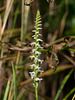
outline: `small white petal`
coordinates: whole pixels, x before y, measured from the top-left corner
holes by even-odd
[[[40,29],[43,29],[39,27],[40,28],[36,28],[39,30]]]
[[[38,29],[35,25],[34,28],[38,30],[42,29],[42,28],[38,26]]]
[[[43,70],[39,70],[39,71],[41,75],[44,71]]]
[[[37,42],[36,46],[40,47],[40,46]]]
[[[42,21],[39,21],[40,24]],[[41,19],[41,18],[40,17],[40,19]],[[35,22],[36,24],[36,21]]]
[[[38,59],[38,63],[39,61],[42,65],[43,61],[43,60]]]
[[[41,49],[43,49],[43,47],[39,46],[41,45],[37,43],[36,46],[37,46]]]
[[[30,65],[31,68],[36,67],[36,66],[37,65],[34,64]]]
[[[37,61],[42,64],[43,62],[44,61],[37,58],[34,58],[37,63]]]
[[[38,24],[38,26],[42,26],[42,24]]]
[[[35,39],[36,39],[36,36],[35,35],[31,36]]]
[[[40,46],[42,45],[37,44],[37,46],[41,49],[42,49],[44,48]]]
[[[37,45],[35,44],[37,43],[33,42],[29,44],[32,46],[33,45]]]
[[[32,30],[32,32],[36,32],[36,30]]]
[[[40,82],[40,81],[44,79],[41,78],[35,78],[37,79],[35,80]]]
[[[42,68],[37,66],[34,68],[40,70]]]
[[[35,37],[35,35],[31,36],[34,37]]]
[[[39,48],[42,49],[44,48],[40,46]]]
[[[35,86],[35,84],[33,83],[34,88]]]
[[[44,41],[40,39],[39,39],[36,40],[42,42]]]
[[[41,17],[42,16],[38,16],[38,18],[35,18],[36,20],[39,19],[40,21]]]
[[[35,58],[36,63],[38,60],[38,58]]]
[[[34,37],[34,39],[35,41],[36,37]]]
[[[39,36],[42,36],[40,33]]]
[[[37,49],[32,49],[32,53],[34,53],[36,50]]]
[[[36,34],[39,34],[39,32],[36,32]]]
[[[34,54],[33,56],[30,56],[31,60],[34,58],[35,58]]]
[[[41,53],[37,51],[34,53],[40,55]]]
[[[29,72],[29,75],[30,73],[32,80],[34,78],[35,74],[35,72]]]

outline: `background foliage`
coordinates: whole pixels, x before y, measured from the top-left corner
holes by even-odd
[[[32,29],[34,29],[34,23],[37,10],[39,9],[41,14],[42,22],[42,31],[39,32],[42,34],[42,38],[45,43],[54,45],[55,44],[63,43],[64,39],[66,36],[71,38],[71,40],[69,44],[69,48],[65,49],[64,50],[57,53],[57,54],[59,61],[56,71],[52,71],[54,70],[49,67],[49,64],[47,60],[47,52],[42,52],[42,56],[41,57],[44,61],[44,62],[41,67],[44,71],[44,73],[40,75],[39,76],[39,77],[43,77],[43,81],[39,84],[39,90],[38,88],[39,94],[39,100],[70,100],[73,98],[75,90],[75,74],[74,70],[75,68],[75,5],[75,1],[73,0],[55,0],[55,2],[49,4],[46,0],[34,0],[34,1],[30,6],[24,5],[24,0],[0,0],[0,100],[35,100],[35,97],[34,88],[32,85],[33,81],[34,80],[30,79],[29,71],[32,69],[28,66],[33,63],[32,62],[29,57],[31,54],[23,51],[17,50],[14,49],[18,46],[21,50],[22,49],[26,46],[22,42],[27,43],[28,46],[33,40],[32,38],[33,32],[32,34]],[[29,3],[31,1],[29,0],[25,0],[25,2]],[[10,47],[14,48],[10,50],[9,49]],[[55,63],[53,57],[53,64]]]

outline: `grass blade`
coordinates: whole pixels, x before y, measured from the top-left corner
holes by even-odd
[[[3,100],[7,100],[7,98],[9,90],[10,80],[8,80],[8,81],[5,92]]]
[[[13,25],[11,30],[11,34],[12,34],[16,23],[18,15],[19,10],[20,2],[19,2],[14,15]]]
[[[12,91],[13,87],[13,80],[12,78],[12,83],[11,84],[9,93],[8,100],[11,100]]]
[[[11,0],[11,2],[7,13],[3,24],[1,35],[2,36],[4,32],[5,27],[7,22],[8,17],[13,4],[14,0]],[[1,36],[0,38],[1,41]]]
[[[66,83],[71,75],[73,71],[73,68],[65,77],[58,91],[54,100],[58,100],[58,98],[60,94]]]
[[[12,63],[13,75],[14,87],[14,100],[17,100],[17,87],[16,74],[16,70],[14,64]]]
[[[63,100],[67,100],[70,95],[75,92],[75,88],[73,88],[63,99]]]

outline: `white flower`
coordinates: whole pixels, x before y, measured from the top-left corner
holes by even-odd
[[[40,39],[39,39],[36,40],[42,42],[44,41]]]
[[[39,71],[41,75],[44,71],[43,70],[39,70]]]
[[[41,49],[43,49],[43,47],[39,46],[41,45],[37,43],[36,46],[37,46]]]
[[[35,58],[34,54],[33,56],[30,56],[31,60],[34,58]]]
[[[29,72],[31,76],[32,80],[34,78],[35,74],[34,70],[33,72]]]
[[[39,34],[39,31],[37,31],[36,34]]]
[[[33,45],[36,45],[36,42],[34,42],[30,43],[31,47]]]
[[[32,53],[34,53],[36,50],[37,49],[32,49]]]
[[[42,65],[43,61],[43,60],[38,59],[38,63],[39,61]]]
[[[33,38],[36,39],[36,37]]]
[[[34,64],[30,65],[31,68],[36,67],[36,66],[37,65]]]
[[[38,59],[39,58],[34,57],[36,58],[34,58],[37,63]]]
[[[39,21],[40,24],[42,21]],[[41,19],[41,18],[40,17],[40,19]],[[35,22],[36,24],[36,21]]]
[[[34,37],[35,37],[35,35],[31,36]]]
[[[39,27],[38,29],[37,27],[38,30],[43,29]]]
[[[41,28],[39,27],[43,25],[39,23],[37,26],[34,26],[35,29],[39,29],[37,27]]]
[[[40,46],[37,42],[36,46],[40,47]]]
[[[34,53],[40,55],[42,53],[37,51]]]
[[[38,30],[42,29],[42,28],[38,26],[39,27],[34,26],[34,28]]]
[[[35,80],[40,82],[40,81],[44,79],[41,78],[35,78],[37,79]]]
[[[32,32],[36,32],[36,30],[32,30]]]
[[[42,24],[38,24],[38,26],[42,26]]]
[[[34,58],[37,63],[37,61],[40,62],[42,65],[43,61],[44,60],[41,60],[35,57],[36,58]]]
[[[42,49],[44,48],[40,46],[39,48]]]
[[[40,70],[42,68],[37,66],[34,68]]]
[[[35,86],[35,84],[33,83],[34,88]]]
[[[36,39],[36,36],[35,35],[31,36],[35,39]]]
[[[39,36],[43,36],[38,32],[40,31],[35,32],[36,36],[38,33]],[[33,34],[32,38],[34,36]]]
[[[40,33],[39,36],[42,36]]]

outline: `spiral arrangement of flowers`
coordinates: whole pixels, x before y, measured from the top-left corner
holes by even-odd
[[[34,25],[35,29],[36,30],[31,31],[35,33],[32,37],[34,38],[35,42],[31,43],[31,47],[32,46],[34,45],[34,49],[32,49],[32,54],[34,55],[30,56],[31,60],[32,58],[34,62],[34,64],[30,65],[32,69],[33,67],[34,71],[33,72],[29,72],[31,76],[32,79],[34,79],[34,84],[36,96],[36,100],[38,100],[37,91],[38,86],[38,82],[42,80],[42,78],[38,78],[38,73],[42,73],[44,71],[40,69],[42,68],[38,65],[41,64],[42,64],[43,60],[40,60],[39,57],[41,55],[41,51],[40,53],[39,49],[43,49],[43,47],[41,47],[40,43],[39,45],[40,40],[41,42],[44,40],[39,39],[39,36],[42,36],[39,32],[40,29],[42,29],[41,26],[42,25],[40,19],[41,19],[39,10],[38,9],[36,16],[35,27]]]

